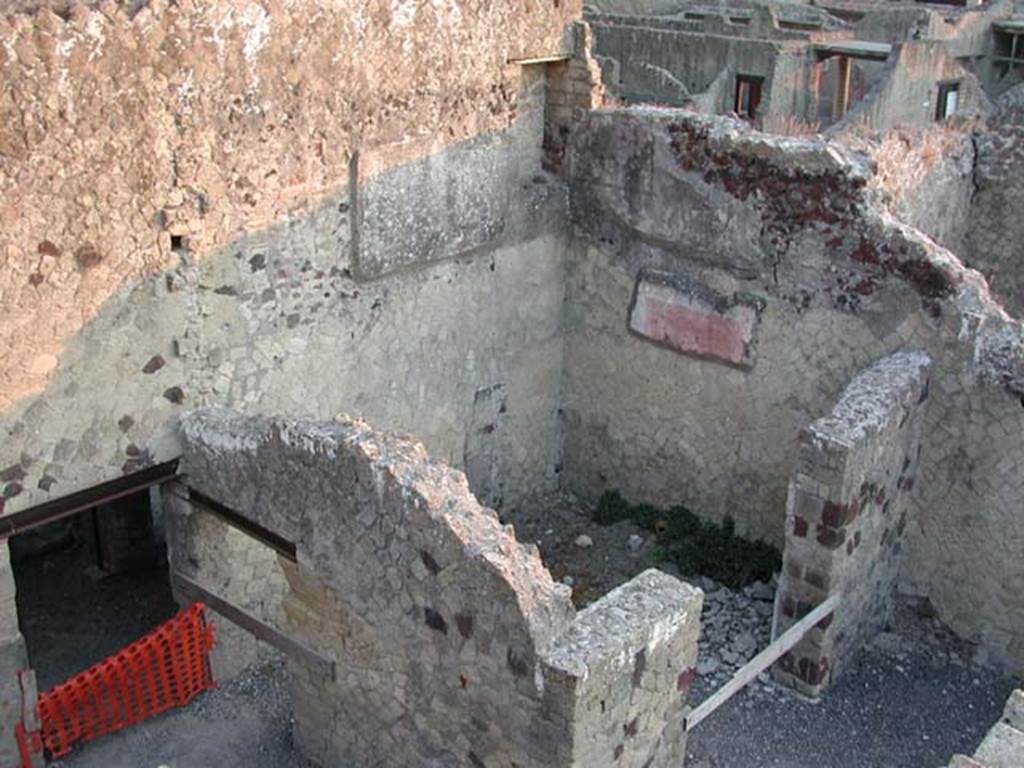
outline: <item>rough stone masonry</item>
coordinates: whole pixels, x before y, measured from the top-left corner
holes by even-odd
[[[780,660],[774,670],[776,678],[811,696],[817,696],[842,670],[862,644],[879,632],[890,617],[909,510],[907,497],[914,487],[918,465],[923,406],[928,397],[928,374],[932,361],[922,353],[899,353],[878,362],[851,381],[833,410],[801,431],[798,462],[789,489],[783,571],[776,598],[773,635],[778,636],[831,595],[838,594],[841,600],[833,614],[820,622],[802,642]]]
[[[297,564],[285,567],[289,588],[284,603],[287,629],[319,653],[337,659],[336,679],[328,679],[296,657],[289,660],[297,742],[303,753],[321,765],[371,765],[385,756],[388,765],[511,768],[523,765],[586,768],[599,765],[677,768],[685,753],[686,694],[694,675],[702,593],[659,571],[647,571],[576,615],[565,586],[553,582],[534,545],[525,546],[470,494],[463,474],[429,458],[422,446],[346,418],[331,422],[276,420],[242,416],[226,410],[203,410],[183,418],[184,468],[190,485],[297,545]]]

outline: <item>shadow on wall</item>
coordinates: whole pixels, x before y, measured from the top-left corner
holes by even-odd
[[[215,401],[258,412],[332,414],[345,409],[415,433],[447,460],[462,466],[467,453],[477,457],[474,472],[494,489],[489,498],[501,499],[503,485],[511,496],[537,482],[553,482],[555,400],[561,365],[562,264],[566,242],[565,185],[541,171],[545,81],[542,68],[525,70],[519,117],[509,128],[461,142],[442,150],[398,165],[382,151],[360,155],[350,166],[350,184],[315,208],[198,260],[183,251],[179,268],[126,287],[68,344],[49,389],[8,409],[0,418],[7,438],[0,447],[0,510],[13,511],[177,454],[173,423],[182,408]],[[502,389],[501,408],[473,411],[487,390]]]
[[[136,10],[132,3],[77,3],[62,17],[60,0],[16,4],[22,12],[0,16],[0,77],[14,86],[0,105],[0,153],[5,158],[0,275],[5,310],[0,320],[0,344],[7,352],[0,361],[0,410],[41,389],[54,374],[64,348],[124,285],[177,267],[181,248],[201,257],[231,246],[241,232],[260,232],[291,216],[301,215],[342,191],[353,151],[381,150],[409,162],[408,146],[430,153],[507,127],[516,116],[520,71],[509,59],[569,51],[568,25],[580,15],[576,1],[525,8],[517,2],[468,11],[459,0],[444,6],[406,2],[404,11],[368,21],[363,0],[300,0],[287,6],[243,0],[183,4],[152,0]]]

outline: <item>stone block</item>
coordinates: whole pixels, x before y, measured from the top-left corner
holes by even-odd
[[[1000,722],[995,725],[988,733],[974,756],[977,761],[989,768],[1019,768],[1024,762],[1024,733],[1010,726]]]
[[[1005,724],[1024,732],[1024,690],[1016,690],[1011,695],[1006,705],[1002,720]]]
[[[721,296],[709,288],[681,275],[644,270],[639,277],[629,315],[629,330],[672,350],[747,368],[754,366],[759,311],[757,303],[751,299]]]

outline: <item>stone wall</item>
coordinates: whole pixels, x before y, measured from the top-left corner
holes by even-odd
[[[576,616],[566,587],[553,582],[535,547],[518,544],[513,533],[471,495],[462,474],[428,458],[422,446],[353,421],[317,422],[247,418],[223,410],[206,410],[183,418],[184,464],[191,485],[214,499],[224,500],[258,524],[295,543],[298,563],[284,568],[290,589],[283,604],[288,630],[320,654],[337,658],[336,679],[326,679],[292,657],[289,664],[298,746],[321,765],[368,764],[386,754],[389,764],[421,766],[588,766],[614,763],[626,766],[679,766],[685,749],[685,699],[696,661],[701,592],[657,571],[647,571]]]
[[[797,459],[798,430],[828,412],[851,377],[885,355],[904,349],[924,349],[935,362],[921,460],[904,547],[903,584],[929,596],[944,620],[1002,660],[1021,668],[1024,564],[1019,557],[1024,531],[1016,511],[1024,498],[1024,460],[1020,324],[1005,315],[980,277],[926,237],[893,219],[869,188],[870,162],[838,144],[762,136],[734,122],[663,109],[636,109],[594,112],[577,134],[573,165],[572,208],[577,238],[569,264],[563,414],[565,426],[564,483],[583,498],[594,501],[604,489],[617,488],[630,500],[666,507],[681,503],[708,519],[735,518],[739,532],[783,544],[788,477]],[[628,322],[642,273],[668,273],[711,299],[692,318],[701,325],[728,323],[729,307],[741,300],[759,308],[748,328],[756,353],[747,367],[730,364],[727,355],[698,354],[629,331]]]
[[[844,118],[830,127],[832,131],[860,130],[881,131],[910,126],[926,127],[935,122],[940,82],[960,82],[958,112],[982,114],[988,109],[988,100],[977,77],[969,71],[952,55],[946,42],[937,39],[897,43],[883,70],[876,78],[863,100],[851,108]]]
[[[164,498],[168,525],[168,560],[172,576],[181,575],[272,627],[282,630],[285,626],[284,598],[288,588],[283,568],[286,564],[272,549],[216,516],[200,504],[189,501],[189,488],[180,482],[165,486]],[[251,665],[277,657],[276,650],[227,620],[217,620],[216,644],[210,655],[215,680],[227,681]],[[178,597],[184,605],[192,601]]]
[[[538,9],[524,2],[473,12],[456,2],[442,7],[414,0],[390,8],[385,4],[304,2],[287,6],[240,0],[185,5],[153,0],[136,11],[126,3],[77,4],[66,19],[46,9],[0,19],[3,82],[15,84],[0,103],[2,114],[4,270],[0,278],[6,304],[19,310],[0,327],[6,354],[0,382],[0,409],[41,388],[49,380],[62,347],[126,281],[162,271],[180,261],[180,248],[199,257],[313,205],[346,185],[352,155],[391,144],[428,146],[432,153],[452,143],[504,127],[515,113],[519,73],[511,58],[560,52],[564,26],[580,12],[572,1]]]
[[[18,673],[28,668],[28,660],[24,641],[18,626],[15,602],[15,586],[7,541],[0,541],[0,723],[4,725],[0,738],[0,765],[16,765],[20,757],[14,740],[14,726],[21,718],[22,697]]]
[[[836,679],[862,644],[884,628],[890,617],[909,512],[908,498],[916,480],[923,412],[928,395],[929,357],[918,353],[901,353],[883,359],[853,379],[831,412],[800,432],[798,465],[790,482],[786,516],[786,540],[781,581],[776,597],[773,636],[779,636],[832,594],[841,596],[833,615],[820,623],[773,669],[777,679],[809,696],[816,696]]]
[[[266,390],[290,403],[273,410],[350,408],[417,431],[442,455],[460,462],[464,437],[458,425],[477,388],[506,384],[512,421],[528,420],[521,383],[557,378],[536,368],[557,345],[541,314],[559,305],[560,240],[545,222],[560,221],[562,193],[540,176],[544,75],[508,62],[517,57],[572,53],[565,25],[579,14],[578,4],[504,4],[482,11],[454,3],[264,3],[242,0],[182,4],[153,0],[144,4],[79,4],[64,18],[44,9],[0,18],[0,77],[12,86],[0,101],[0,230],[0,349],[1,496],[10,512],[118,475],[175,451],[171,426],[181,406],[211,399],[254,407]],[[463,389],[421,407],[439,381],[406,375],[435,332],[452,355],[437,361],[446,394],[457,380]],[[490,332],[460,341],[457,330],[424,315],[458,313],[498,317]],[[529,302],[493,302],[491,291],[515,296],[517,283],[544,286]],[[509,369],[495,362],[511,343],[530,357]],[[404,272],[430,262],[437,270],[413,281]],[[368,392],[386,401],[371,409]],[[452,377],[453,366],[473,372]]]
[[[977,158],[974,179],[977,188],[972,204],[965,256],[977,268],[985,274],[1008,310],[1017,314],[1024,312],[1024,280],[1020,267],[1024,254],[1024,225],[1019,214],[1024,201],[1024,83],[1006,92],[998,101],[988,124],[976,133]]]
[[[617,63],[614,69],[620,81],[606,84],[626,103],[670,104],[678,101],[678,83],[692,96],[713,91],[715,98],[701,100],[704,107],[712,113],[730,113],[734,108],[736,73],[764,78],[759,118],[766,119],[782,116],[803,118],[813,110],[814,102],[810,80],[811,72],[806,36],[773,29],[769,33],[773,39],[757,39],[749,25],[709,30],[707,22],[597,14],[588,14],[593,31],[595,55]],[[677,80],[677,85],[655,75],[664,71]],[[720,83],[723,70],[728,70],[727,82]]]
[[[207,402],[221,402],[256,412],[329,414],[345,408],[415,432],[446,460],[463,465],[472,410],[479,391],[501,385],[507,395],[496,450],[501,465],[497,470],[510,497],[543,482],[553,483],[552,445],[561,357],[565,188],[541,173],[544,79],[534,73],[519,104],[523,114],[506,132],[473,141],[488,148],[452,150],[492,158],[503,168],[500,208],[491,241],[460,256],[420,266],[421,272],[398,268],[404,243],[380,254],[395,268],[372,283],[355,278],[352,255],[351,198],[346,188],[313,212],[297,216],[165,274],[126,284],[66,346],[48,390],[0,413],[7,438],[0,448],[7,511],[13,511],[177,454],[173,424],[181,409]],[[444,152],[430,161],[431,171],[416,163],[383,172],[381,183],[391,190],[406,184],[419,192],[405,201],[415,220],[420,198],[443,198],[447,187],[473,185],[456,160],[449,170]],[[367,216],[394,206],[394,202],[361,206]],[[451,215],[465,216],[476,198],[468,198]]]

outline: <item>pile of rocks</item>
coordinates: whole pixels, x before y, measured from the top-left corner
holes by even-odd
[[[725,683],[746,663],[769,644],[775,589],[773,585],[758,581],[739,590],[732,590],[706,577],[697,577],[690,580],[706,593],[702,617],[702,631],[699,643],[699,657],[697,667],[698,682],[695,699],[718,688]],[[767,674],[763,674],[750,688],[765,691],[772,690]]]

